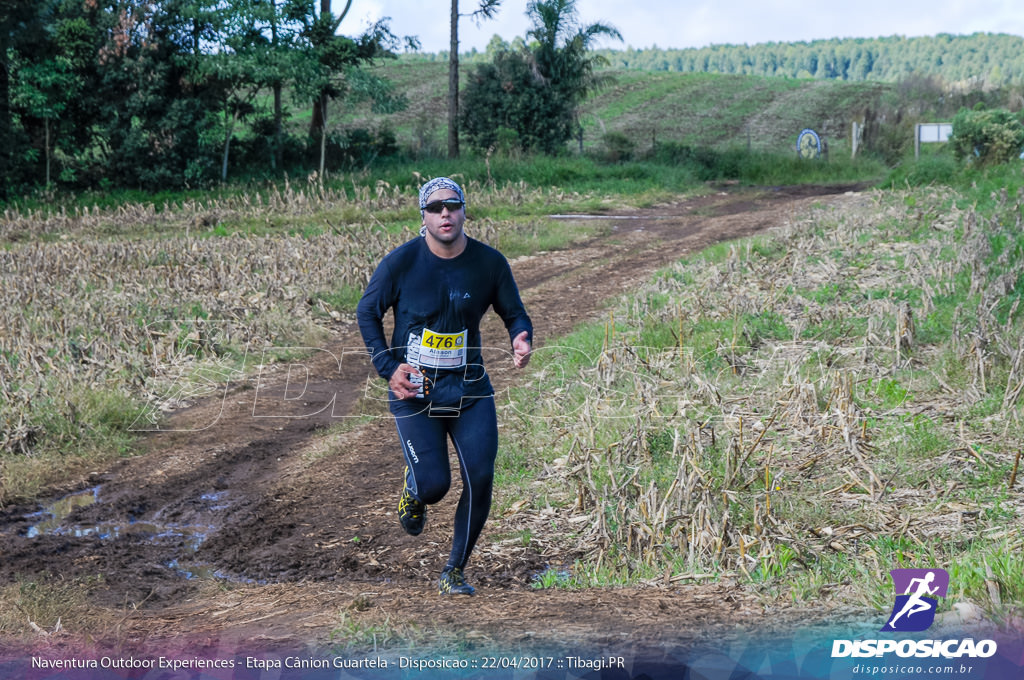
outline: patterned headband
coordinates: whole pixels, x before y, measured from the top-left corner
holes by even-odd
[[[449,178],[445,177],[437,177],[423,184],[419,192],[419,206],[422,211],[425,207],[429,196],[440,189],[448,189],[456,192],[461,200],[465,203],[465,196],[463,191],[458,184]]]

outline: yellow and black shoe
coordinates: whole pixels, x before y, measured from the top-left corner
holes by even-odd
[[[416,536],[422,532],[426,521],[426,506],[412,494],[406,485],[399,500],[398,511],[399,520],[403,528],[409,535]]]
[[[444,595],[474,595],[475,589],[466,582],[461,568],[455,567],[447,567],[441,574],[439,581],[439,594]]]

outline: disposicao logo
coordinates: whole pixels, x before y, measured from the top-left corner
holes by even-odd
[[[880,632],[920,632],[928,629],[934,622],[938,599],[946,597],[949,585],[949,575],[944,569],[896,569],[890,571],[896,594],[892,611]],[[831,657],[881,657],[894,652],[898,657],[989,658],[997,652],[997,643],[992,640],[975,641],[971,638],[944,640],[914,639],[898,640],[892,639],[870,640],[834,640]]]
[[[944,569],[895,569],[890,571],[894,584],[896,595],[892,612],[882,631],[917,632],[927,630],[934,621],[939,598],[946,597],[949,584],[949,575]]]

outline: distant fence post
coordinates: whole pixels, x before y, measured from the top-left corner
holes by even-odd
[[[952,123],[924,123],[915,125],[915,161],[919,158],[921,143],[934,143],[947,142],[952,133],[953,129]]]

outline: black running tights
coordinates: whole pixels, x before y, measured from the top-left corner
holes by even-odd
[[[390,404],[395,420],[408,469],[407,483],[414,496],[428,505],[438,503],[447,493],[452,483],[447,440],[451,440],[458,458],[462,481],[461,495],[455,512],[452,547],[447,566],[464,568],[487,519],[491,504],[495,461],[498,447],[497,421],[494,397],[467,399],[457,411],[432,411],[421,401],[392,399]]]

